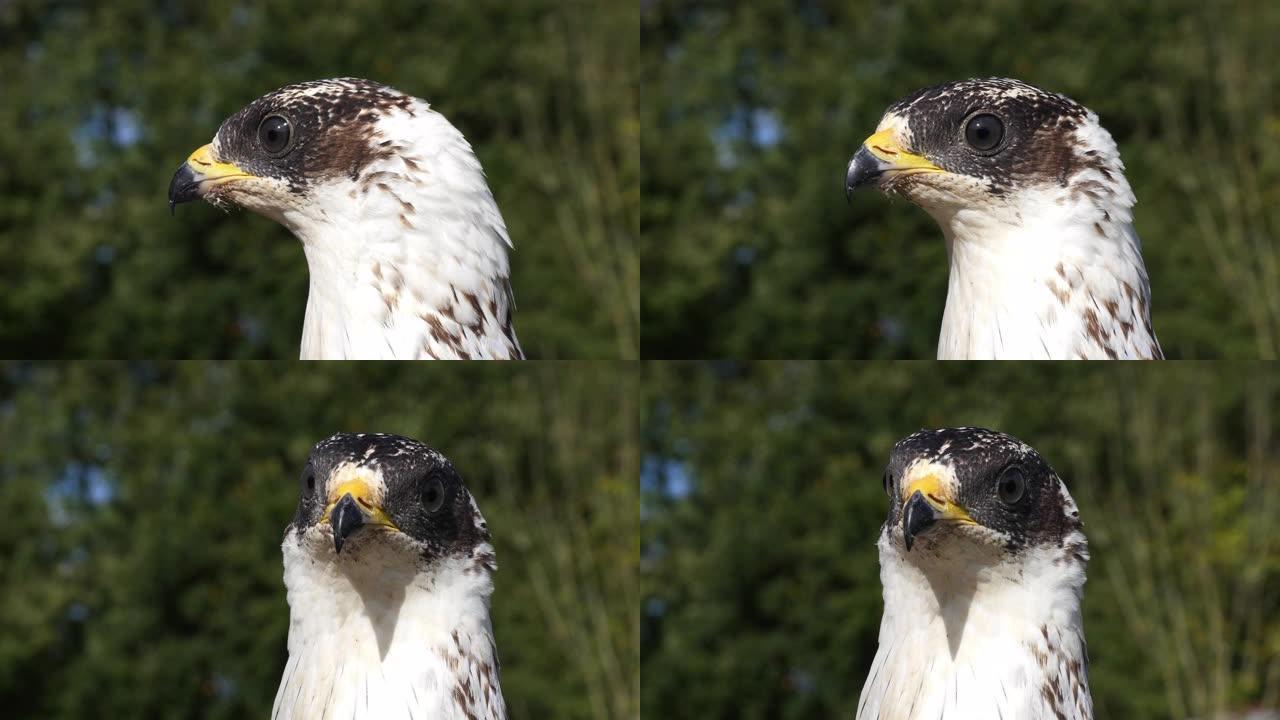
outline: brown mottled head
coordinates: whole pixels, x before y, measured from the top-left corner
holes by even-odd
[[[510,237],[480,162],[463,134],[425,101],[369,80],[341,78],[296,84],[267,93],[225,119],[211,142],[195,151],[176,172],[169,188],[170,205],[199,198],[221,208],[233,205],[261,214],[285,226],[304,244],[311,277],[300,356],[307,358],[490,358],[523,356],[511,326]]]
[[[404,548],[428,563],[451,558],[470,558],[481,548],[491,556],[489,528],[462,480],[447,457],[418,441],[395,435],[364,433],[338,433],[316,444],[302,473],[298,507],[286,534],[303,533],[319,541],[314,546],[343,555],[358,554],[363,546],[393,543]]]
[[[1068,188],[1074,181],[1123,179],[1119,156],[1112,138],[1099,124],[1096,115],[1072,99],[1013,79],[991,78],[956,81],[918,90],[890,106],[873,134],[854,155],[847,168],[846,191],[868,185],[903,194],[928,208],[943,205],[972,207],[975,202],[999,200],[1029,189]]]
[[[407,144],[388,137],[386,122],[432,115],[432,122],[442,123],[424,101],[379,83],[356,78],[339,78],[293,84],[267,93],[223,121],[212,142],[196,150],[175,174],[168,193],[171,205],[202,197],[220,206],[225,200],[279,219],[289,207],[301,204],[300,197],[316,186],[343,179],[353,182],[361,179],[377,161],[391,158],[407,150]],[[411,168],[415,160],[406,153],[405,166]]]
[[[981,428],[965,427],[918,431],[895,444],[884,477],[884,486],[890,502],[886,526],[892,536],[901,537],[908,552],[915,541],[927,536],[931,542],[946,542],[938,538],[958,533],[1012,552],[1035,546],[1062,547],[1069,537],[1078,534],[1083,543],[1078,511],[1060,478],[1033,448],[1009,435]]]
[[[343,175],[355,180],[380,148],[371,142],[379,119],[393,109],[413,115],[415,98],[383,85],[358,78],[339,78],[291,85],[266,94],[231,116],[219,128],[213,143],[219,156],[255,175],[285,179],[292,187],[301,188],[312,182]]]

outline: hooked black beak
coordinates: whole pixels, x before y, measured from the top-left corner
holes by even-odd
[[[168,192],[168,200],[172,216],[176,204],[192,201],[198,198],[198,191],[199,180],[189,163],[183,163],[176,172],[171,181]]]
[[[878,158],[864,145],[852,157],[848,165],[846,177],[846,197],[849,198],[854,190],[876,181],[889,166],[889,164]]]
[[[904,506],[902,524],[906,549],[911,550],[915,536],[927,530],[935,524],[938,519],[938,512],[926,499],[921,491],[917,489]]]
[[[199,148],[190,155],[185,163],[179,167],[170,183],[168,196],[171,212],[176,204],[191,201],[208,194],[211,188],[229,182],[237,182],[255,178],[253,174],[245,171],[235,164],[219,158],[211,142]]]
[[[335,552],[340,553],[347,537],[360,528],[365,524],[364,514],[352,495],[348,492],[335,505],[330,513],[330,523],[333,530]]]

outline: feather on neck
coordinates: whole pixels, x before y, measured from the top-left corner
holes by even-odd
[[[300,356],[304,359],[380,358],[499,359],[523,357],[512,324],[513,310],[508,251],[511,245],[505,223],[469,144],[453,126],[419,100],[408,109],[387,111],[369,142],[380,151],[353,179],[343,176],[312,187],[306,201],[278,211],[277,218],[302,241],[310,269],[310,284]]]
[[[1069,185],[1024,189],[1013,199],[969,207],[922,203],[943,229],[950,262],[948,292],[938,347],[938,359],[1133,359],[1162,357],[1150,323],[1150,288],[1139,239],[1132,225],[1132,194],[1122,174],[1090,169],[1074,177]]]
[[[505,720],[506,712],[499,684],[498,663],[489,615],[489,598],[492,592],[492,547],[486,543],[477,547],[472,557],[439,561],[428,572],[396,563],[344,557],[344,562],[317,562],[313,551],[287,536],[284,544],[286,584],[290,608],[289,659],[273,706],[272,720],[302,720],[330,716],[364,720],[427,717],[444,720]]]
[[[930,537],[908,553],[886,530],[879,541],[885,605],[878,650],[859,702],[857,720],[906,720],[919,717],[971,718],[1014,717],[1063,717],[1073,720],[1092,718],[1080,605],[1084,576],[1084,536],[1078,532],[1070,536],[1061,548],[1028,548],[1014,560],[993,563],[990,548],[965,548],[959,543],[951,543],[944,558]]]

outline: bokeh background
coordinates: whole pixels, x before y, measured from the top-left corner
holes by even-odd
[[[511,719],[634,720],[639,717],[638,620],[638,368],[633,364],[402,364],[103,363],[0,365],[0,706],[5,719],[120,718],[259,718],[269,711],[286,659],[287,610],[279,544],[297,503],[298,478],[312,444],[336,431],[384,431],[419,438],[449,456],[471,489],[492,530],[499,566],[491,609]]]
[[[754,720],[851,719],[876,648],[882,605],[876,542],[887,508],[880,480],[893,442],[922,427],[981,425],[1006,431],[1036,447],[1065,481],[1079,505],[1092,553],[1083,603],[1096,717],[1116,720],[1241,718],[1251,710],[1268,719],[1280,708],[1280,532],[1280,381],[1272,364],[1186,363],[1133,366],[1013,363],[650,363],[644,381],[641,522],[643,717]]]
[[[635,358],[639,348],[639,231],[638,10],[633,4],[520,0],[419,0],[216,2],[141,0],[78,2],[0,1],[0,288],[0,356],[15,358],[297,358],[308,276],[300,242],[270,220],[238,210],[228,215],[201,202],[183,206],[170,218],[166,197],[169,180],[191,151],[209,141],[224,118],[273,88],[300,81],[337,76],[365,76],[426,99],[469,138],[485,169],[511,234],[517,332],[528,356],[561,358]]]
[[[641,2],[643,203],[642,213],[643,355],[666,358],[934,358],[946,290],[947,264],[941,232],[930,217],[904,200],[865,191],[845,204],[845,165],[890,103],[920,87],[965,77],[1007,75],[1068,95],[1094,110],[1117,141],[1138,199],[1135,219],[1152,285],[1153,324],[1168,357],[1275,358],[1280,352],[1280,68],[1280,4],[1263,0],[1140,2],[1136,0],[963,0],[941,4],[932,0],[756,0],[747,4],[647,0]]]

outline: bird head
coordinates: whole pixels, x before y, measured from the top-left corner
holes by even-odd
[[[1132,207],[1133,201],[1115,143],[1093,112],[1067,97],[1013,79],[991,78],[958,81],[921,89],[890,106],[874,132],[851,158],[847,166],[846,193],[865,186],[905,196],[946,225],[958,211],[977,212],[1000,216],[1004,222],[1017,222],[1022,214],[1038,211],[1043,204],[1056,204],[1062,194],[1106,203],[1111,211]]]
[[[300,497],[295,516],[286,534],[286,544],[297,543],[315,558],[343,564],[360,564],[376,556],[378,566],[398,565],[404,569],[428,567],[443,560],[467,560],[477,557],[492,570],[492,553],[487,525],[462,480],[446,457],[413,439],[392,435],[339,433],[315,445],[301,477]]]
[[[294,84],[265,94],[225,120],[210,143],[195,150],[176,172],[169,187],[169,206],[201,198],[219,207],[240,206],[282,223],[302,242],[311,277],[301,351],[303,358],[423,358],[522,357],[511,322],[513,302],[508,255],[511,244],[505,223],[472,148],[458,130],[422,100],[369,80],[341,78]]]
[[[895,444],[883,480],[890,502],[885,531],[891,542],[922,562],[961,555],[1001,558],[1030,547],[1064,548],[1066,539],[1081,530],[1078,511],[1064,484],[1034,449],[1009,435],[979,428],[952,428],[918,431]],[[1077,552],[1084,554],[1084,538],[1081,532]]]
[[[169,188],[170,206],[202,198],[219,207],[238,205],[284,224],[304,241],[360,224],[361,235],[383,240],[423,228],[428,217],[469,205],[502,244],[510,245],[506,229],[473,151],[460,132],[424,101],[376,82],[352,77],[291,84],[262,96],[225,120],[210,143],[196,149],[176,171]]]

